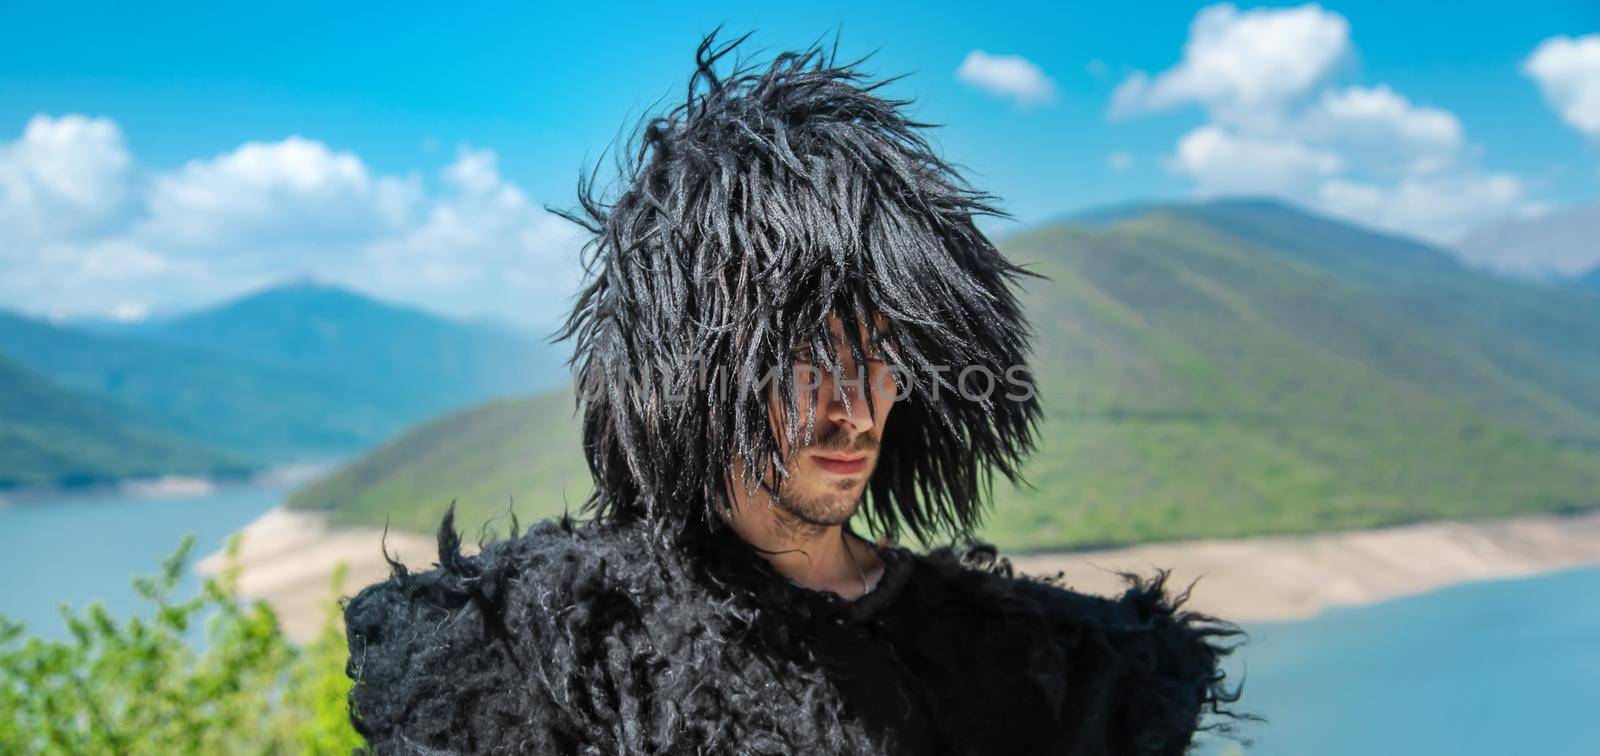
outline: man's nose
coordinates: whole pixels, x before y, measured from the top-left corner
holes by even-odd
[[[871,430],[874,424],[873,417],[867,405],[865,386],[867,378],[863,375],[857,375],[856,371],[846,366],[837,378],[829,381],[832,385],[825,387],[826,391],[825,397],[828,404],[827,417],[832,421],[858,434]]]

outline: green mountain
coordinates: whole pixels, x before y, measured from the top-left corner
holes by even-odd
[[[483,524],[513,507],[521,518],[559,514],[567,504],[575,513],[589,489],[589,476],[581,452],[579,418],[574,416],[574,396],[570,390],[554,390],[529,398],[499,400],[445,415],[412,429],[291,496],[288,507],[329,510],[333,522],[343,524],[385,524],[417,532],[432,533],[445,506],[456,499],[462,523]]]
[[[346,454],[371,447],[410,425],[438,413],[500,395],[527,392],[554,384],[565,371],[533,341],[500,328],[456,323],[417,311],[376,302],[343,290],[312,284],[297,284],[267,290],[213,309],[137,328],[98,333],[0,312],[0,352],[61,385],[129,407],[139,420],[183,436],[267,459]]]
[[[1082,546],[1173,538],[1315,531],[1442,518],[1569,510],[1600,505],[1600,375],[1600,297],[1574,289],[1514,281],[1471,270],[1438,249],[1260,201],[1230,201],[1106,212],[1097,226],[1062,224],[1008,239],[1002,247],[1052,280],[1034,284],[1025,297],[1036,332],[1036,380],[1047,412],[1039,451],[1025,470],[1033,490],[998,489],[986,536],[1011,549]],[[586,487],[569,397],[545,397],[450,417],[419,429],[294,497],[293,505],[334,510],[343,519],[427,530],[453,497],[469,527],[506,507],[505,496],[514,492],[522,518],[548,515],[581,498]],[[485,463],[462,449],[516,448],[511,461]]]
[[[384,406],[385,396],[373,396],[353,386],[189,348],[177,347],[133,337],[96,334],[0,312],[0,353],[68,388],[115,402],[133,412],[138,420],[174,433],[262,458],[291,457],[303,454],[333,454],[363,448],[404,427],[410,418],[396,417]]]
[[[112,481],[120,478],[168,474],[213,475],[236,475],[248,472],[248,463],[240,457],[132,421],[115,407],[60,387],[18,365],[0,357],[0,490],[37,487],[71,487]]]
[[[1417,520],[1600,506],[1600,398],[1586,388],[1600,380],[1600,299],[1558,288],[1510,281],[1464,268],[1445,252],[1265,202],[1221,202],[1161,209],[1100,232],[1062,226],[1010,240],[1006,249],[1054,280],[1030,293],[1027,304],[1040,332],[1039,377],[1049,416],[1043,447],[1027,471],[1038,491],[1001,491],[992,525],[995,537],[1021,547],[1373,526]]]
[[[138,332],[150,339],[388,393],[412,411],[426,415],[490,397],[533,392],[558,385],[567,374],[556,351],[506,327],[460,322],[310,280],[303,280],[269,288],[210,309],[151,324]]]

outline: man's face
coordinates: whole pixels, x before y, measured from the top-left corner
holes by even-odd
[[[789,475],[778,487],[777,505],[804,523],[825,526],[842,524],[852,517],[878,461],[882,432],[895,400],[898,385],[887,363],[868,340],[864,323],[860,334],[869,361],[859,367],[850,351],[841,319],[831,314],[829,320],[841,366],[839,383],[807,346],[791,354],[798,412],[797,449],[787,449],[784,400],[775,390],[769,396],[769,419],[779,441]],[[818,386],[813,433],[807,444],[804,425],[813,405],[811,387]],[[888,329],[887,318],[881,314],[874,317],[880,332]],[[866,391],[873,391],[873,410],[869,412]]]

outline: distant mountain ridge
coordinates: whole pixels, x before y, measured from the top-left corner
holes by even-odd
[[[1579,278],[1600,268],[1600,202],[1557,209],[1537,216],[1494,222],[1474,231],[1455,245],[1463,258],[1477,266],[1531,276]]]
[[[391,431],[400,424],[386,421],[382,400],[354,387],[211,353],[154,342],[137,336],[93,334],[0,312],[0,352],[69,388],[119,403],[139,419],[178,434],[264,458],[293,458],[299,454],[324,455],[355,449]]]
[[[128,422],[160,434],[259,462],[348,454],[370,447],[413,423],[439,413],[503,395],[525,393],[560,384],[565,373],[558,350],[505,327],[462,323],[323,284],[297,282],[266,289],[212,308],[150,323],[106,328],[77,328],[0,311],[0,355],[64,390],[112,408]],[[26,471],[0,470],[0,478],[26,478]],[[89,435],[58,431],[88,444]],[[102,465],[107,476],[122,468]]]
[[[1075,547],[1185,537],[1220,537],[1381,525],[1418,520],[1600,507],[1600,353],[1600,298],[1568,287],[1511,280],[1468,268],[1445,250],[1361,228],[1271,201],[1237,200],[1146,207],[1097,215],[1093,226],[1057,224],[1000,241],[1008,256],[1051,278],[1028,286],[1023,301],[1037,335],[1033,364],[1045,411],[1040,448],[1024,470],[1035,490],[998,488],[986,536],[1008,549]],[[467,409],[414,429],[334,475],[295,494],[291,505],[333,511],[335,519],[429,530],[452,498],[458,498],[459,523],[470,530],[516,503],[523,519],[552,515],[581,500],[588,487],[569,395],[520,400],[495,412]],[[546,450],[540,464],[487,463],[451,452],[456,448]]]
[[[423,411],[467,397],[473,399],[539,390],[554,384],[561,366],[556,350],[508,328],[459,322],[406,306],[386,302],[339,287],[301,279],[241,297],[215,307],[158,322],[134,331],[145,338],[329,379],[397,392],[415,398]]]
[[[213,477],[242,475],[250,470],[248,460],[163,431],[142,425],[107,403],[69,391],[6,359],[0,357],[0,491],[23,488],[69,488],[106,483],[125,478],[176,474]]]

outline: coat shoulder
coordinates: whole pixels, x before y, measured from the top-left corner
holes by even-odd
[[[1007,640],[992,647],[1022,650],[1005,652],[1027,664],[1007,682],[1021,681],[1051,713],[1061,737],[1078,746],[1068,752],[1098,753],[1173,754],[1186,752],[1197,729],[1231,732],[1236,719],[1252,719],[1227,707],[1240,698],[1241,689],[1226,682],[1221,663],[1245,635],[1236,625],[1184,607],[1189,591],[1171,592],[1168,572],[1157,570],[1152,576],[1124,573],[1124,589],[1114,597],[1089,594],[1070,589],[1064,575],[1032,575],[1019,572],[990,545],[981,543],[960,548],[937,549],[924,557],[924,564],[969,606],[968,615],[984,615]]]
[[[565,519],[540,521],[520,536],[488,544],[477,554],[465,555],[450,512],[439,527],[437,561],[432,569],[415,572],[392,560],[389,578],[364,587],[343,606],[349,656],[345,670],[352,683],[348,701],[351,722],[378,753],[463,753],[478,750],[490,734],[503,731],[506,716],[526,721],[531,736],[526,752],[570,752],[583,735],[577,723],[565,718],[550,686],[529,683],[534,664],[525,650],[531,645],[555,650],[567,641],[552,629],[557,614],[603,560],[597,558],[604,535]]]

